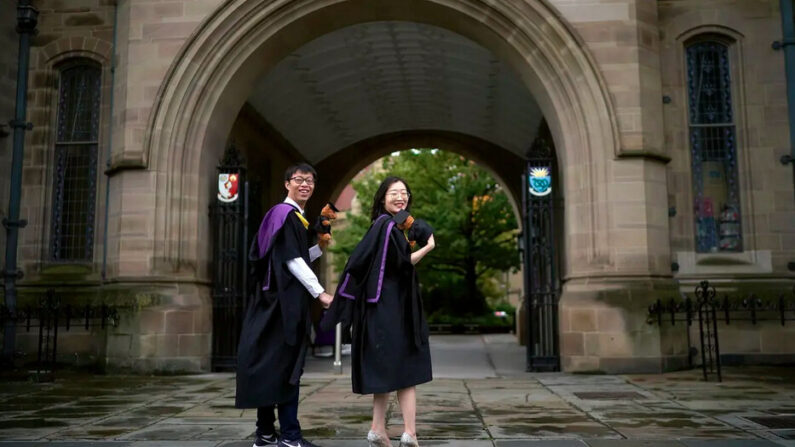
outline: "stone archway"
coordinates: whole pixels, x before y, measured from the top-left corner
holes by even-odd
[[[645,148],[645,135],[624,123],[619,133],[618,116],[602,73],[576,32],[546,0],[486,3],[474,0],[342,0],[299,1],[277,0],[264,5],[258,0],[229,0],[207,17],[177,54],[155,99],[142,147],[129,146],[114,155],[114,169],[137,167],[147,169],[155,185],[152,256],[150,276],[170,279],[178,288],[184,281],[202,287],[209,253],[202,247],[208,229],[204,218],[213,169],[237,114],[259,79],[287,55],[316,38],[351,25],[375,21],[405,21],[431,25],[454,32],[489,50],[513,69],[526,89],[532,94],[550,128],[567,203],[562,234],[566,241],[562,276],[566,282],[561,300],[562,359],[565,369],[616,371],[659,370],[666,361],[661,333],[643,325],[647,303],[652,294],[670,284],[668,247],[662,239],[667,235],[667,220],[663,214],[664,178],[660,174],[665,156]],[[631,221],[625,225],[610,213],[614,210],[632,210]]]
[[[201,218],[206,198],[200,192],[208,188],[199,173],[208,170],[217,158],[236,111],[242,106],[255,82],[271,65],[304,43],[335,29],[363,21],[382,20],[403,20],[427,23],[446,28],[473,40],[508,61],[537,100],[551,128],[564,173],[572,165],[581,163],[577,182],[568,182],[564,187],[568,194],[583,196],[583,205],[573,209],[569,220],[578,224],[567,229],[566,233],[580,241],[569,249],[579,252],[568,258],[582,260],[584,270],[604,270],[587,264],[607,262],[608,254],[607,217],[596,204],[606,201],[605,162],[621,152],[615,115],[604,83],[591,58],[568,25],[544,2],[486,4],[470,0],[451,1],[415,0],[398,4],[387,0],[371,1],[362,0],[297,2],[277,1],[262,7],[260,1],[239,0],[225,3],[199,29],[174,62],[159,93],[141,153],[123,153],[116,158],[115,163],[140,164],[157,173],[157,196],[153,266],[157,272],[184,272],[201,263],[201,250],[196,241],[202,238],[197,221]]]
[[[349,182],[360,170],[382,157],[392,152],[414,147],[419,148],[437,148],[466,156],[488,170],[507,191],[515,213],[520,216],[521,193],[518,180],[522,172],[523,163],[521,158],[509,151],[481,139],[458,133],[439,131],[412,131],[382,135],[364,140],[342,149],[318,163],[316,167],[321,176],[325,179],[325,173],[335,173],[337,180],[334,188],[324,191],[317,191],[316,206],[338,195]],[[472,149],[479,148],[482,152]],[[484,152],[489,154],[484,158]]]

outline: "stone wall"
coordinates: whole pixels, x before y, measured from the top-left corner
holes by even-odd
[[[597,190],[604,181],[604,192],[591,197],[601,204],[593,211],[597,225],[607,231],[596,247],[597,256],[584,265],[581,259],[571,259],[571,255],[584,251],[584,240],[567,236],[578,231],[567,230],[563,289],[560,301],[560,348],[562,369],[569,371],[600,371],[604,372],[661,371],[677,367],[683,362],[681,340],[646,324],[646,308],[658,295],[674,289],[675,285],[671,280],[666,195],[665,161],[668,157],[663,139],[660,69],[661,63],[656,2],[629,0],[550,0],[552,4],[572,27],[592,58],[610,94],[620,139],[616,157],[593,158],[589,165],[583,160],[568,161],[567,182],[592,175],[591,181],[582,192],[568,187],[565,202],[567,225],[581,226],[583,217],[569,211],[588,197],[588,189]]]
[[[252,197],[253,210],[258,210],[259,214],[256,219],[260,219],[269,208],[275,204],[282,201],[286,195],[283,177],[284,172],[291,164],[302,161],[301,156],[254,108],[246,103],[241,110],[233,126],[228,139],[229,144],[233,143],[241,152],[246,162],[249,180],[258,184],[259,191],[257,196]]]
[[[207,260],[194,260],[178,265],[154,256],[155,246],[156,207],[169,207],[174,204],[158,204],[158,197],[163,197],[172,178],[179,179],[178,175],[160,170],[153,159],[147,169],[125,169],[129,167],[140,168],[140,163],[131,162],[119,154],[125,153],[140,154],[149,131],[148,127],[153,105],[163,99],[158,96],[168,72],[187,40],[196,29],[222,2],[218,0],[184,1],[148,1],[128,0],[119,2],[117,68],[112,157],[119,170],[112,179],[111,186],[118,184],[118,205],[111,219],[111,227],[117,229],[111,233],[109,242],[113,245],[108,257],[109,266],[114,276],[131,279],[156,275],[171,275],[176,269],[183,272],[180,276],[191,278],[199,276],[206,279],[202,270]],[[201,206],[204,193],[209,195],[214,186],[207,175],[200,177],[197,172],[178,200]],[[224,146],[220,144],[216,151],[202,155],[203,174],[213,174],[215,166],[223,153]],[[195,221],[188,224],[193,231],[207,225]],[[185,248],[192,253],[197,252],[197,245]],[[171,226],[180,226],[181,222],[172,222]],[[237,114],[238,110],[230,110],[230,114]],[[218,141],[227,141],[225,136]]]
[[[316,2],[302,10],[299,3],[237,0],[37,0],[42,15],[31,58],[29,119],[37,126],[28,138],[25,162],[22,217],[30,221],[21,238],[20,257],[29,297],[55,283],[77,300],[109,300],[130,307],[120,327],[108,333],[107,363],[139,370],[205,370],[209,367],[211,319],[207,206],[215,188],[215,168],[228,142],[235,141],[249,161],[250,177],[264,185],[258,202],[263,210],[283,197],[282,171],[290,161],[302,158],[245,104],[255,75],[283,55],[280,51],[311,39],[314,34],[357,20],[421,18],[477,41],[508,60],[528,83],[547,112],[560,163],[561,190],[565,191],[565,217],[561,231],[564,281],[560,307],[561,356],[565,370],[658,371],[682,366],[685,342],[679,334],[646,325],[646,308],[662,294],[670,294],[707,274],[735,278],[754,276],[791,284],[785,265],[795,257],[795,223],[791,171],[776,162],[788,145],[782,55],[770,50],[770,42],[781,37],[776,0],[748,1],[549,0],[545,2],[432,2],[413,0],[406,9],[382,0],[380,9],[360,0],[331,4]],[[682,48],[682,40],[697,30],[725,31],[738,42],[735,48],[739,108],[738,134],[746,252],[719,258],[694,255]],[[102,115],[94,255],[92,263],[64,266],[48,262],[55,110],[57,103],[57,65],[70,57],[87,57],[102,65]],[[0,164],[7,165],[9,139],[0,139]],[[670,266],[674,259],[681,266],[675,283]],[[679,211],[672,220],[667,215],[671,205]],[[277,6],[289,13],[277,14],[267,8]],[[109,161],[109,181],[101,174]],[[0,67],[14,60],[2,55]],[[663,94],[673,99],[663,106]]]
[[[103,300],[99,286],[101,282],[105,201],[104,165],[110,126],[111,55],[113,30],[113,2],[108,0],[34,1],[33,5],[39,10],[37,33],[31,40],[30,63],[28,79],[28,100],[27,119],[35,126],[26,135],[23,170],[21,218],[28,221],[28,226],[20,230],[18,254],[18,263],[25,276],[18,284],[20,306],[35,305],[48,288],[55,288],[63,303],[79,304],[98,303]],[[97,190],[95,208],[93,261],[84,263],[65,265],[50,262],[49,243],[49,230],[51,221],[55,124],[58,100],[58,65],[75,58],[89,59],[101,66],[102,83],[101,88],[102,102],[98,153]],[[59,359],[79,364],[91,364],[104,359],[104,333],[74,327],[68,332],[62,332],[59,337]],[[37,334],[20,331],[17,348],[26,354],[22,362],[35,360],[37,349]],[[15,19],[16,13],[2,14],[2,21]],[[8,42],[6,47],[16,50],[18,43]],[[2,95],[4,101],[12,101],[12,94]],[[4,190],[1,202],[6,204],[7,194]],[[3,9],[16,2],[3,2]],[[5,90],[13,93],[15,85]]]
[[[45,279],[52,272],[59,282],[98,282],[102,266],[105,205],[105,181],[104,171],[110,126],[111,58],[114,7],[106,0],[80,0],[75,2],[39,1],[34,3],[40,13],[38,31],[32,42],[29,78],[28,105],[28,118],[35,126],[26,141],[22,196],[22,214],[29,224],[21,233],[19,252],[20,264],[26,275],[20,287]],[[97,191],[95,208],[93,261],[67,269],[71,275],[61,276],[63,266],[50,263],[49,234],[52,203],[53,165],[56,115],[58,102],[58,65],[76,58],[90,59],[102,67],[101,114],[98,154]]]
[[[212,310],[209,284],[165,284],[161,285],[151,284],[132,287],[109,286],[105,288],[106,295],[115,297],[115,301],[127,304],[121,315],[120,325],[108,332],[105,362],[107,370],[132,370],[138,372],[187,372],[210,371],[212,337]]]
[[[772,42],[782,38],[779,2],[771,0],[740,2],[723,1],[697,2],[659,1],[663,92],[671,101],[664,106],[665,146],[673,158],[668,168],[669,198],[670,206],[675,207],[676,215],[672,217],[670,238],[674,261],[678,263],[677,278],[685,282],[710,278],[734,278],[749,277],[782,280],[791,284],[793,277],[787,270],[787,263],[795,260],[795,203],[793,199],[792,168],[779,163],[779,158],[790,151],[784,56],[783,52],[771,49]],[[695,253],[692,180],[688,122],[688,101],[684,46],[687,40],[709,33],[722,37],[729,42],[733,102],[737,133],[737,153],[744,250],[740,253]]]
[[[764,293],[776,295],[793,289],[793,275],[786,267],[795,257],[795,207],[791,167],[778,163],[780,156],[789,152],[789,129],[787,120],[786,83],[783,52],[771,49],[771,43],[782,38],[779,1],[747,2],[694,2],[686,7],[675,1],[659,1],[663,94],[671,100],[664,107],[665,137],[666,150],[673,158],[667,169],[669,205],[677,211],[671,219],[670,244],[678,270],[675,274],[683,293],[691,293],[699,281],[709,279],[725,292],[735,296]],[[733,103],[737,138],[737,161],[743,235],[743,252],[696,253],[695,246],[694,200],[688,122],[688,94],[686,85],[685,42],[703,35],[717,36],[729,43]],[[719,328],[721,352],[737,361],[770,363],[773,359],[791,358],[795,347],[779,341],[792,339],[792,328],[770,323],[750,326],[739,323]]]

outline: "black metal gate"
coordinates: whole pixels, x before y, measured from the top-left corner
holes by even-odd
[[[210,211],[213,251],[212,264],[213,274],[212,295],[213,317],[212,348],[212,371],[230,371],[235,369],[237,348],[243,317],[247,303],[247,254],[248,228],[248,183],[245,178],[246,172],[244,162],[233,144],[226,151],[218,169],[218,194],[212,200]]]
[[[554,152],[550,144],[544,138],[538,137],[528,152],[526,168],[523,178],[523,257],[525,276],[525,306],[527,318],[527,371],[556,371],[560,369],[559,357],[558,308],[559,289],[556,265],[554,219],[555,214],[552,183],[552,176],[555,172]]]

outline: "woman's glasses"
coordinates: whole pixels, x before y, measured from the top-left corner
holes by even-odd
[[[411,195],[408,191],[404,190],[402,191],[391,191],[386,193],[386,196],[392,199],[395,199],[399,197],[404,197],[408,199]]]

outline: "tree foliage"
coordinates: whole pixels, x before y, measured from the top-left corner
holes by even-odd
[[[517,221],[506,193],[491,175],[472,161],[453,153],[432,149],[411,149],[383,158],[381,168],[368,171],[352,182],[362,208],[360,213],[349,215],[350,225],[334,234],[336,242],[332,250],[342,256],[335,256],[336,268],[340,271],[350,253],[369,227],[369,213],[373,195],[381,181],[388,175],[396,175],[405,179],[413,192],[412,215],[425,220],[433,226],[436,246],[417,266],[422,286],[426,310],[430,313],[437,311],[457,315],[480,314],[487,310],[486,296],[500,294],[494,283],[497,273],[517,269],[520,263],[517,245]]]

